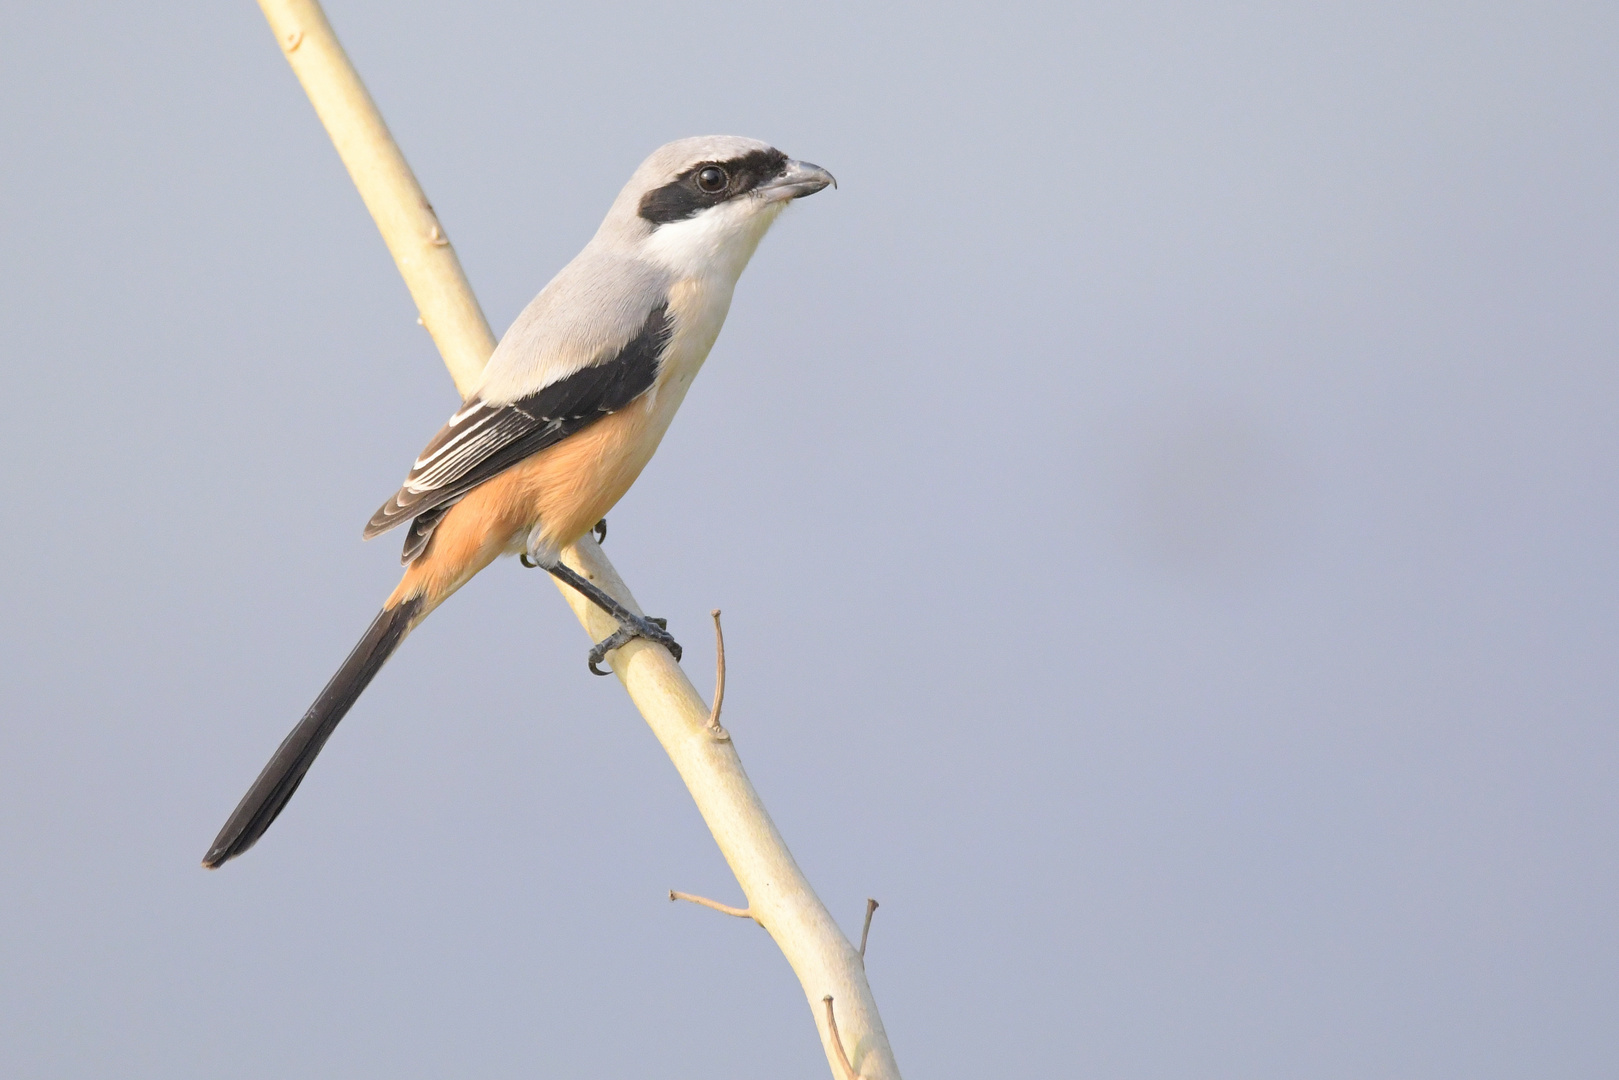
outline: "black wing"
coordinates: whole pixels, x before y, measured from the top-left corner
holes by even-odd
[[[527,457],[574,434],[612,412],[620,410],[651,388],[672,329],[665,304],[652,310],[640,332],[613,358],[580,370],[512,403],[492,405],[470,398],[423,450],[400,490],[373,515],[363,533],[367,540],[415,517],[420,519],[407,540],[404,562],[421,551],[443,511],[479,485]]]

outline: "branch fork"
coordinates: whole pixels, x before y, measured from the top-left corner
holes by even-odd
[[[674,890],[670,890],[668,894],[670,901],[683,900],[707,907],[731,916],[758,920],[750,908],[739,908],[731,906],[700,896]]]
[[[874,912],[879,906],[878,901],[872,898],[868,898],[866,911],[858,951],[863,963],[865,954],[868,938]]]
[[[707,725],[709,733],[716,741],[725,742],[730,741],[730,735],[719,723],[726,683],[726,662],[720,609],[716,608],[710,612],[714,622],[716,645],[716,667],[715,688]]]
[[[823,999],[828,1034],[836,1052],[836,1057],[842,1071],[842,1080],[860,1080],[859,1075],[853,1067],[844,1048],[837,1026],[834,1007],[834,999],[832,995],[825,995]]]

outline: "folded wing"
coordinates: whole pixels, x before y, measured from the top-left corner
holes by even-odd
[[[474,396],[466,401],[422,451],[400,490],[373,514],[363,533],[369,539],[414,518],[418,520],[407,538],[404,561],[408,563],[424,548],[441,514],[473,488],[532,455],[588,427],[591,423],[627,406],[654,386],[658,368],[672,330],[666,304],[653,309],[639,333],[615,354],[554,381],[516,401],[494,406]]]

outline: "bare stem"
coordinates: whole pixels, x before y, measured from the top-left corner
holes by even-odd
[[[741,918],[755,919],[753,912],[748,908],[736,908],[701,896],[670,890],[669,897],[670,901],[683,900],[707,907],[726,914]]]
[[[417,306],[421,324],[430,332],[462,396],[470,390],[497,343],[441,224],[367,90],[339,42],[317,0],[260,0],[260,4],[292,69],[300,81],[374,220]]]
[[[830,994],[823,997],[826,1022],[831,1041],[836,1051],[836,1058],[842,1069],[844,1080],[859,1080],[859,1075],[852,1066],[843,1045],[837,1026],[834,1008],[834,999]]]
[[[729,735],[719,723],[722,708],[726,682],[726,662],[720,609],[716,608],[711,613],[714,622],[716,642],[716,676],[713,703],[707,725],[716,738],[728,739]]]
[[[867,942],[873,916],[879,905],[875,898],[868,898],[866,912],[858,952],[863,959],[866,952]]]

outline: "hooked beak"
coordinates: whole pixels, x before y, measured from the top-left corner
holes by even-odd
[[[790,160],[784,172],[755,189],[766,201],[777,202],[800,198],[817,192],[830,185],[836,188],[836,179],[828,172],[819,166],[802,161]]]

